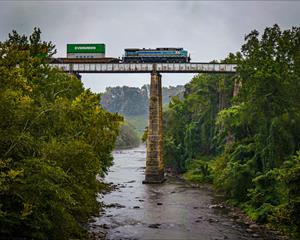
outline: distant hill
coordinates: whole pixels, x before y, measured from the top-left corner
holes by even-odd
[[[134,116],[147,114],[148,96],[148,90],[146,86],[140,88],[124,86],[122,87],[111,87],[107,88],[101,99],[101,103],[104,107],[106,109],[111,112],[117,112],[121,115],[130,116]]]
[[[101,103],[104,107],[106,109],[111,112],[117,112],[122,115],[127,116],[133,116],[148,115],[148,107],[150,92],[150,85],[145,85],[140,88],[124,86],[122,87],[110,87],[106,89],[102,96]],[[184,86],[180,85],[175,87],[169,86],[171,87],[163,87],[162,93],[163,97],[162,101],[164,105],[168,104],[172,96],[182,95],[184,90]]]
[[[118,113],[124,116],[125,120],[125,126],[122,127],[120,135],[116,143],[116,148],[128,148],[136,146],[139,142],[146,126],[147,126],[149,97],[150,95],[150,85],[145,85],[140,88],[124,86],[120,87],[112,87],[106,88],[106,91],[102,95],[101,99],[101,103],[105,109],[109,111],[114,113]],[[167,106],[172,96],[183,96],[184,86],[180,85],[174,87],[163,87],[162,92],[163,97],[162,102],[163,100],[163,106]]]

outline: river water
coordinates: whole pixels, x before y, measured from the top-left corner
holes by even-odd
[[[99,200],[103,202],[107,206],[102,214],[94,219],[95,220],[91,225],[92,232],[96,235],[104,231],[106,232],[106,239],[194,239],[213,240],[228,239],[232,240],[249,239],[267,239],[252,231],[244,225],[237,222],[231,217],[222,208],[215,208],[217,201],[212,192],[209,188],[195,188],[179,180],[167,180],[165,183],[157,185],[147,185],[143,184],[146,157],[145,146],[140,147],[128,150],[114,151],[114,163],[105,179],[106,182],[111,182],[119,187],[116,190],[103,196],[99,196]]]

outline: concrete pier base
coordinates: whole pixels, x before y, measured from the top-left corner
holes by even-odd
[[[161,183],[165,181],[164,173],[163,150],[163,133],[162,110],[162,93],[161,74],[155,71],[151,73],[150,97],[149,108],[148,130],[147,145],[147,155],[145,175],[145,179],[142,183],[148,184],[157,183]]]

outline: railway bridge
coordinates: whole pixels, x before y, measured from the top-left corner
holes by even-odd
[[[234,64],[206,63],[198,63],[194,62],[190,63],[108,63],[104,63],[95,59],[84,59],[84,62],[80,59],[70,61],[70,59],[59,58],[49,63],[50,66],[59,68],[66,72],[78,74],[85,73],[150,73],[151,75],[150,93],[149,112],[148,127],[147,150],[147,155],[145,177],[144,183],[161,183],[165,180],[164,175],[163,146],[163,132],[162,109],[162,77],[161,73],[222,73],[230,74],[235,73],[236,65]]]

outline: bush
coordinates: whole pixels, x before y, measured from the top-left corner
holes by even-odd
[[[207,160],[203,160],[199,159],[193,161],[189,164],[187,172],[184,174],[184,178],[192,182],[199,183],[207,183],[212,182],[213,179],[211,166]]]

